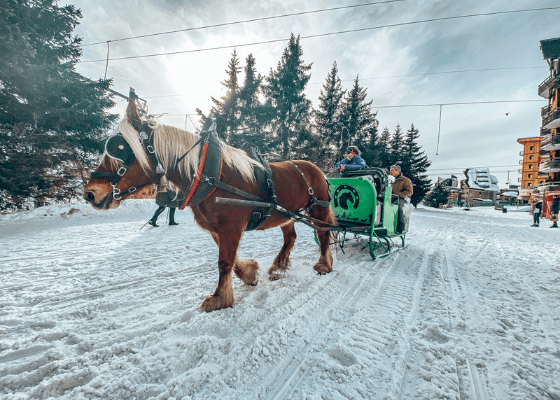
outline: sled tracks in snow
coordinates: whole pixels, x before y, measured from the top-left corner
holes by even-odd
[[[402,377],[406,368],[409,338],[413,320],[417,312],[418,302],[429,261],[425,253],[422,261],[396,254],[391,258],[374,264],[374,269],[355,275],[354,284],[345,287],[322,311],[322,324],[309,330],[298,345],[291,348],[289,356],[283,358],[284,362],[272,367],[258,392],[264,393],[263,399],[274,400],[293,398],[297,393],[300,397],[305,393],[322,393],[330,397],[328,391],[339,391],[338,395],[354,398],[371,398],[379,389],[360,371],[383,370],[389,381],[385,383],[389,386],[397,386],[401,378],[390,380],[395,375],[394,368],[398,370],[397,376]],[[335,332],[347,332],[343,339],[337,336]],[[329,354],[326,361],[324,353]]]

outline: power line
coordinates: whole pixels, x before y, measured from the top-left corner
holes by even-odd
[[[104,44],[108,42],[116,42],[130,40],[140,38],[156,36],[190,31],[207,29],[234,25],[255,22],[303,15],[347,9],[383,4],[406,1],[407,0],[386,0],[388,1],[374,2],[354,5],[337,7],[320,9],[309,11],[265,17],[251,19],[204,26],[199,27],[182,29],[135,36],[92,43],[81,45],[84,47],[101,44]]]
[[[368,78],[360,78],[360,81],[374,80],[379,79],[383,79],[398,78],[407,77],[424,76],[444,74],[450,74],[470,72],[485,72],[490,71],[509,70],[532,69],[543,69],[543,66],[527,66],[525,67],[510,67],[488,68],[474,69],[456,70],[450,71],[432,72],[417,74],[394,75],[390,76],[384,76]],[[341,80],[341,82],[353,82],[354,78],[349,80]],[[323,84],[314,82],[315,83],[309,83],[309,85]]]
[[[489,166],[470,167],[466,167],[444,168],[436,169],[430,169],[430,171],[448,171],[456,169],[460,169],[464,170],[466,169],[485,168],[496,168],[511,167],[518,166],[518,164],[514,164],[513,165],[509,165]]]
[[[509,70],[532,69],[543,69],[543,66],[528,66],[524,67],[502,67],[492,68],[472,69],[460,70],[446,71],[436,72],[417,74],[397,75],[391,76],[386,76],[366,78],[361,78],[360,81],[365,81],[369,80],[394,78],[407,77],[422,76],[431,75],[448,74],[470,72],[485,72],[490,71]],[[189,93],[179,93],[181,94],[163,95],[148,96],[144,98],[157,98],[176,97],[190,95]],[[311,85],[323,84],[323,82],[313,82],[308,84]],[[341,80],[341,82],[352,82],[353,79],[349,80]]]
[[[437,18],[384,25],[373,27],[362,28],[304,36],[300,36],[300,39],[306,39],[330,36],[342,34],[353,33],[394,27],[420,24],[432,22],[459,19],[484,16],[503,15],[517,13],[541,11],[546,11],[560,9],[560,6],[556,7],[552,7],[529,9],[514,10],[472,14],[456,16]],[[134,56],[120,57],[109,59],[111,61],[132,59],[153,57],[191,53],[241,47],[253,46],[263,44],[268,44],[285,41],[287,39],[271,39],[271,40],[256,42],[207,48],[150,54]],[[108,59],[101,59],[97,60],[93,60],[79,61],[83,63],[104,62]]]
[[[534,102],[539,102],[548,101],[545,99],[530,99],[528,100],[505,100],[483,101],[463,102],[441,103],[421,104],[399,105],[377,106],[371,106],[376,109],[382,108],[395,108],[418,107],[443,106],[456,105],[484,104],[505,103],[511,103]]]

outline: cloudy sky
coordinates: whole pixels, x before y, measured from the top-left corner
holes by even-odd
[[[413,122],[420,132],[420,143],[433,163],[429,173],[433,179],[472,167],[488,167],[498,177],[500,187],[505,187],[508,173],[512,183],[517,183],[521,147],[516,138],[538,136],[541,123],[540,108],[547,103],[537,95],[537,87],[548,75],[548,67],[540,51],[539,40],[559,37],[560,6],[556,0],[399,0],[309,1],[201,0],[68,0],[82,10],[83,18],[74,33],[83,38],[84,52],[77,71],[92,79],[107,77],[114,80],[113,89],[126,94],[131,86],[147,102],[151,114],[164,114],[161,122],[191,130],[193,126],[185,114],[194,114],[197,107],[207,114],[211,107],[210,96],[221,97],[225,92],[221,82],[226,78],[225,69],[235,47],[242,66],[247,55],[252,53],[256,60],[258,72],[266,76],[277,64],[291,34],[300,35],[306,63],[313,63],[307,94],[316,107],[321,87],[335,60],[345,88],[350,88],[357,74],[379,116],[380,128],[388,127],[392,133],[398,123],[407,130]],[[253,19],[257,21],[185,31],[189,29]],[[119,101],[114,111],[123,116],[125,101]],[[106,71],[107,41],[111,41],[109,63]],[[504,101],[522,102],[469,104],[448,104]],[[437,154],[440,105],[441,111],[441,132]],[[142,35],[152,35],[135,39],[117,40]],[[449,18],[476,14],[492,14],[458,18]],[[510,11],[544,9],[555,9],[519,12]],[[268,18],[297,13],[301,15]],[[178,54],[150,55],[174,52]],[[181,32],[153,35],[171,31]]]

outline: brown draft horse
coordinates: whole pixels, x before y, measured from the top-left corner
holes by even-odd
[[[215,292],[202,303],[201,309],[208,312],[234,306],[234,298],[231,283],[231,270],[247,285],[256,285],[258,280],[258,261],[238,257],[237,250],[241,239],[253,211],[251,207],[215,203],[216,197],[239,199],[243,198],[218,187],[211,195],[198,205],[191,207],[196,223],[210,233],[219,248],[219,281]],[[84,198],[96,209],[116,209],[130,194],[121,195],[113,190],[115,186],[126,193],[124,189],[157,183],[156,168],[144,148],[139,134],[142,122],[133,100],[129,102],[125,117],[118,126],[116,135],[128,143],[132,156],[125,172],[121,170],[124,162],[108,153],[107,147],[100,164],[85,187]],[[184,194],[190,191],[200,160],[201,145],[194,147],[200,136],[180,129],[148,121],[153,139],[153,148],[168,181],[174,190],[179,190]],[[294,161],[304,175],[305,179],[291,162],[278,162],[270,163],[278,204],[289,211],[304,210],[311,202],[307,184],[311,186],[317,199],[328,200],[329,196],[327,182],[322,172],[314,164],[304,161]],[[265,190],[258,185],[254,177],[254,165],[261,166],[249,157],[245,152],[220,143],[223,160],[220,181],[262,198],[266,196]],[[271,214],[257,230],[264,230],[279,226],[283,231],[284,243],[268,272],[271,279],[278,279],[289,266],[289,256],[296,238],[293,220],[274,209]],[[329,231],[317,231],[320,244],[320,258],[313,268],[321,275],[332,271],[332,255],[329,248]],[[311,217],[332,225],[337,224],[332,208],[315,206],[308,213]],[[116,186],[107,176],[115,175],[118,170],[120,177]],[[192,147],[191,152],[175,166],[177,161]]]

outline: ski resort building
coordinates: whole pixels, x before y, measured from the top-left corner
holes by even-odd
[[[525,138],[518,139],[517,142],[525,146],[519,155],[523,157],[520,161],[521,167],[518,172],[520,173],[521,177],[519,178],[520,184],[519,196],[521,201],[526,202],[530,201],[534,190],[547,179],[547,174],[543,173],[539,171],[541,158],[540,156],[541,142],[541,136]]]
[[[543,195],[547,192],[560,190],[560,115],[559,100],[560,78],[560,38],[541,40],[540,45],[543,57],[547,62],[549,66],[549,76],[538,86],[538,95],[548,100],[548,105],[541,109],[542,125],[540,132],[541,141],[540,144],[540,156],[539,173],[545,178],[537,185],[537,189],[534,193],[538,195]]]

